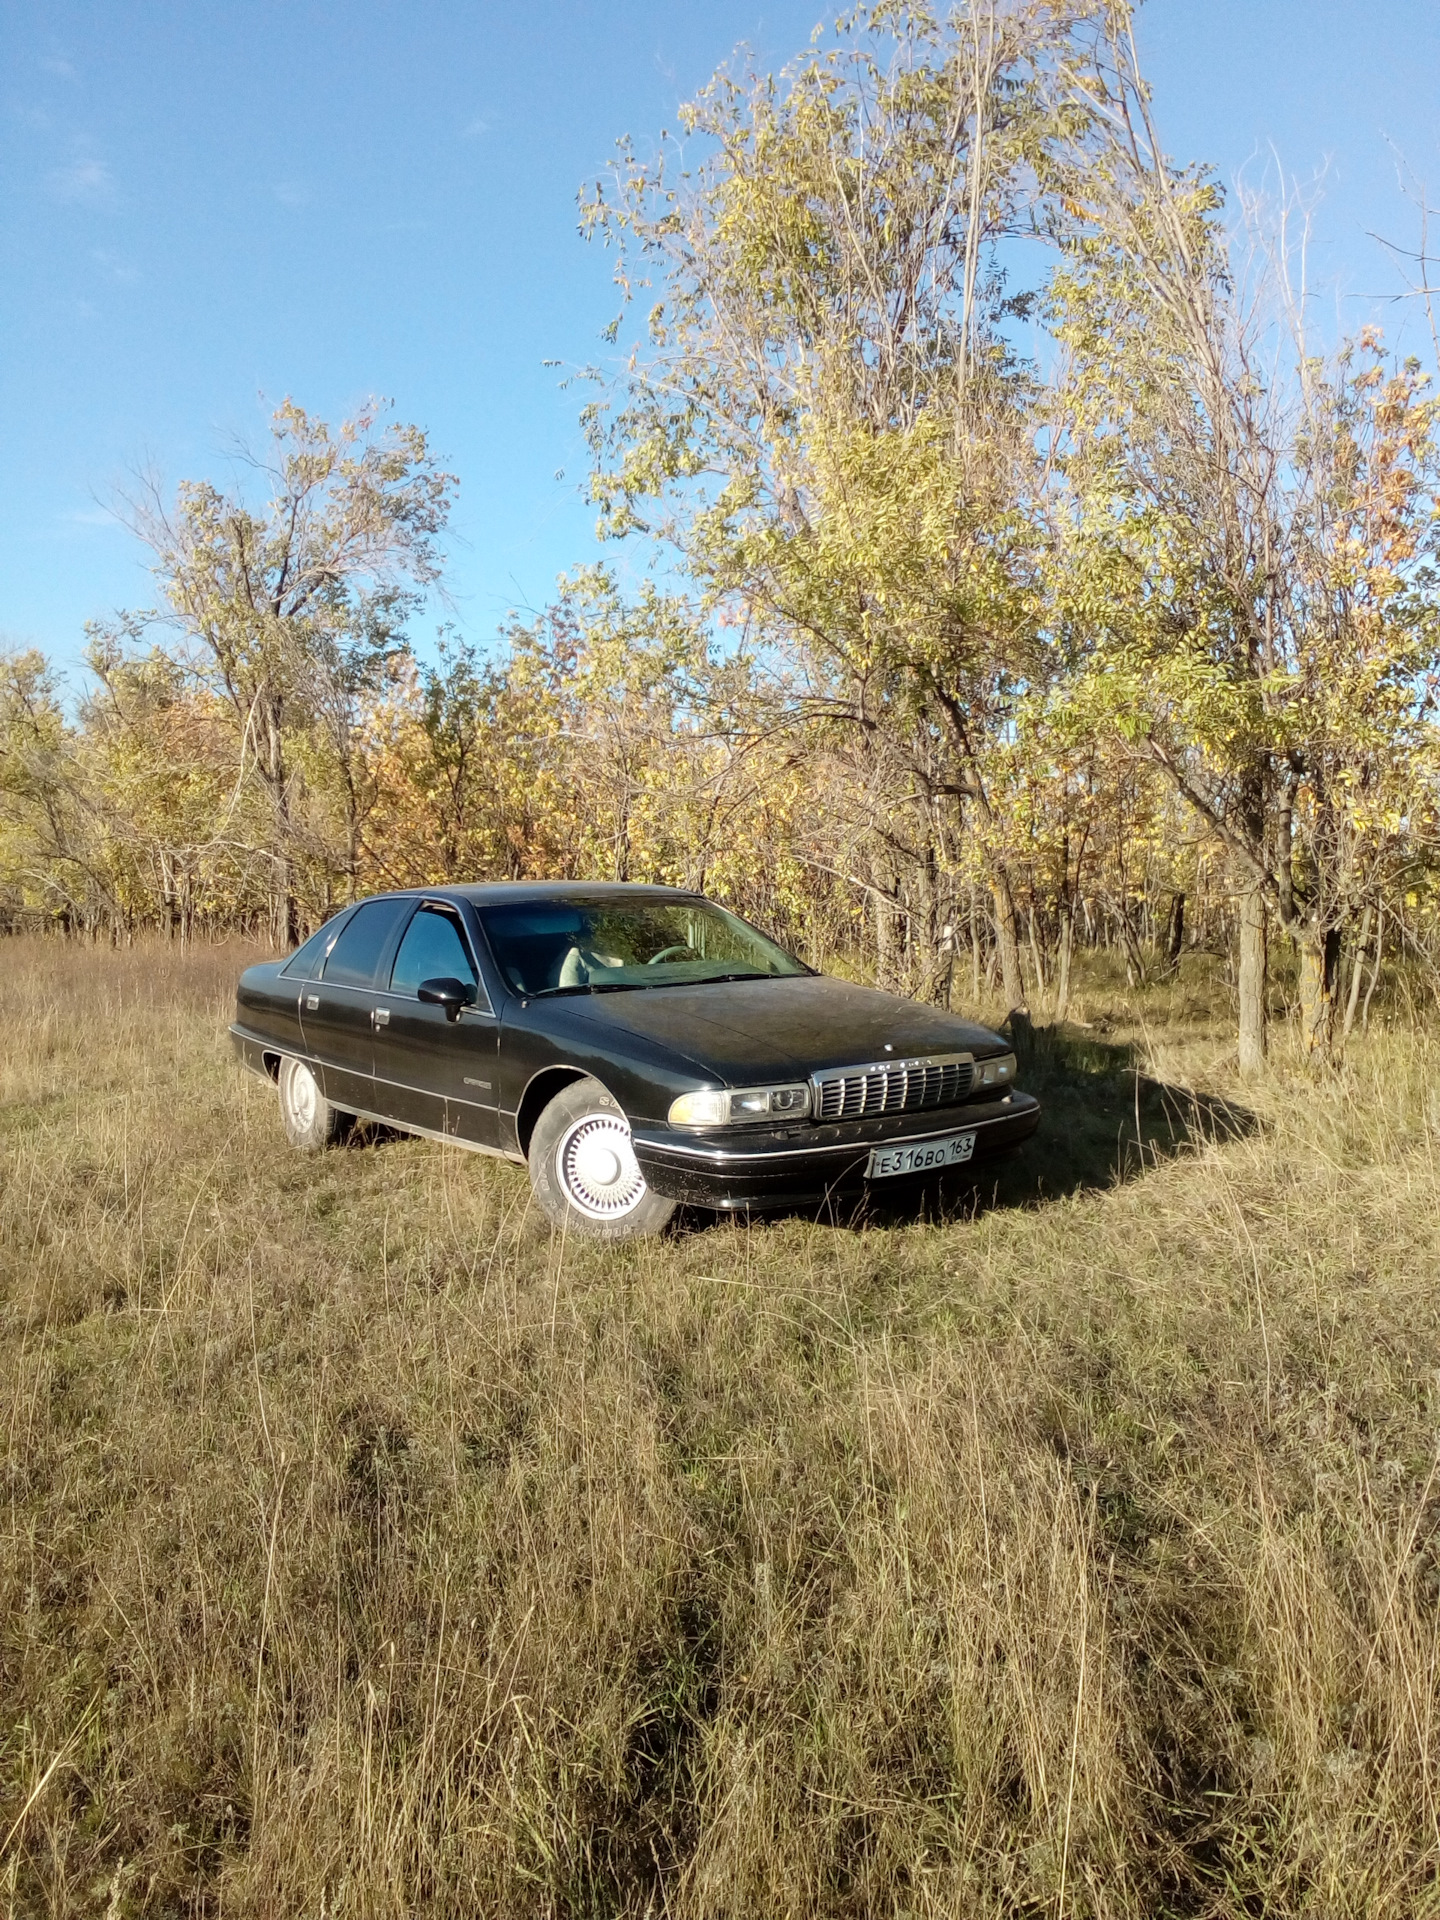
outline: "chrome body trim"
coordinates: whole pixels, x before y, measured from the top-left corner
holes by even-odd
[[[674,1156],[721,1169],[743,1166],[759,1170],[777,1162],[812,1160],[835,1155],[863,1156],[875,1145],[921,1144],[957,1131],[984,1130],[1032,1109],[1033,1101],[1022,1095],[1017,1105],[1009,1093],[992,1103],[979,1103],[979,1109],[961,1117],[937,1113],[938,1125],[922,1131],[878,1138],[867,1135],[840,1142],[814,1143],[783,1147],[723,1147],[712,1141],[685,1141],[670,1136],[660,1137],[641,1128],[631,1128],[637,1146],[652,1154]]]
[[[355,1117],[389,1129],[524,1166],[527,1159],[515,1150],[476,1142],[464,1137],[400,1120],[388,1115],[346,1103],[342,1109]],[[283,1058],[287,1056],[303,1060],[308,1066],[316,1058],[312,1055],[307,1057],[267,1036],[263,1036],[235,1022],[227,1030],[232,1037],[253,1047],[261,1054],[268,1052]],[[241,1050],[241,1064],[261,1078],[268,1078],[263,1069],[252,1064]],[[481,1106],[479,1102],[457,1102],[463,1105]],[[382,1081],[386,1085],[397,1085],[401,1083]]]
[[[472,1141],[463,1137],[403,1121],[368,1110],[347,1106],[344,1111],[352,1113],[355,1118],[368,1121],[396,1132],[400,1132],[524,1166],[528,1163],[518,1152]]]
[[[368,996],[374,999],[387,998],[420,1006],[417,996],[399,992],[389,987],[360,986],[331,982],[329,986],[332,992],[341,991]],[[459,1009],[459,1018],[498,1021],[498,1016],[493,1007],[466,1003]],[[327,983],[322,980],[302,983],[306,990],[306,1008],[313,1011],[319,1007],[319,992],[323,992]],[[477,983],[478,990],[484,991],[483,980]]]

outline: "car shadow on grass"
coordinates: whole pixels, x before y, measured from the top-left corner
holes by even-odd
[[[967,1218],[995,1208],[1027,1208],[1071,1194],[1123,1184],[1203,1143],[1243,1138],[1259,1129],[1258,1116],[1232,1100],[1155,1080],[1143,1072],[1138,1048],[1068,1026],[1035,1027],[1022,1018],[1012,1018],[1012,1036],[1019,1064],[1018,1085],[1041,1101],[1040,1129],[1018,1148],[936,1178],[888,1182],[859,1195],[836,1195],[820,1209],[811,1206],[753,1214],[754,1221],[802,1217],[827,1219],[839,1226],[893,1226]],[[696,1214],[684,1224],[699,1227],[716,1217]]]

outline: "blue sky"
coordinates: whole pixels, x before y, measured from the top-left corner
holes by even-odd
[[[655,134],[741,39],[775,65],[804,48],[820,2],[543,0],[503,8],[483,0],[0,0],[0,646],[37,645],[72,667],[86,619],[152,598],[141,554],[102,505],[137,465],[152,464],[169,483],[206,473],[225,480],[228,444],[261,437],[270,408],[286,395],[330,418],[379,393],[425,427],[462,484],[449,551],[455,618],[476,639],[488,638],[510,608],[543,605],[560,570],[595,554],[575,396],[542,361],[589,362],[617,305],[605,256],[576,236],[575,193],[624,132]],[[1258,177],[1275,149],[1288,173],[1319,188],[1312,270],[1342,323],[1419,317],[1383,303],[1397,271],[1366,229],[1409,239],[1414,221],[1396,186],[1395,147],[1440,198],[1440,4],[1431,0],[1147,0],[1139,36],[1170,151]]]

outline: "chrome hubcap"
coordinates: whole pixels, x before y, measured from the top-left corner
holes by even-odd
[[[318,1103],[318,1089],[312,1075],[305,1066],[297,1064],[291,1068],[288,1078],[287,1094],[291,1117],[297,1128],[302,1131],[308,1130],[315,1120]]]
[[[629,1213],[642,1200],[647,1188],[633,1150],[628,1126],[622,1118],[604,1113],[585,1115],[568,1129],[557,1146],[555,1164],[558,1181],[568,1200],[581,1212],[595,1219],[613,1219]]]

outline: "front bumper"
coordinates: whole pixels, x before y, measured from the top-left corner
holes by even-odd
[[[724,1210],[802,1205],[863,1188],[871,1148],[895,1142],[916,1144],[962,1131],[975,1131],[974,1160],[1020,1143],[1035,1131],[1040,1119],[1040,1104],[1029,1094],[1013,1091],[1001,1099],[883,1119],[791,1128],[761,1135],[686,1136],[673,1129],[633,1128],[634,1150],[649,1186],[660,1195],[685,1203]]]

